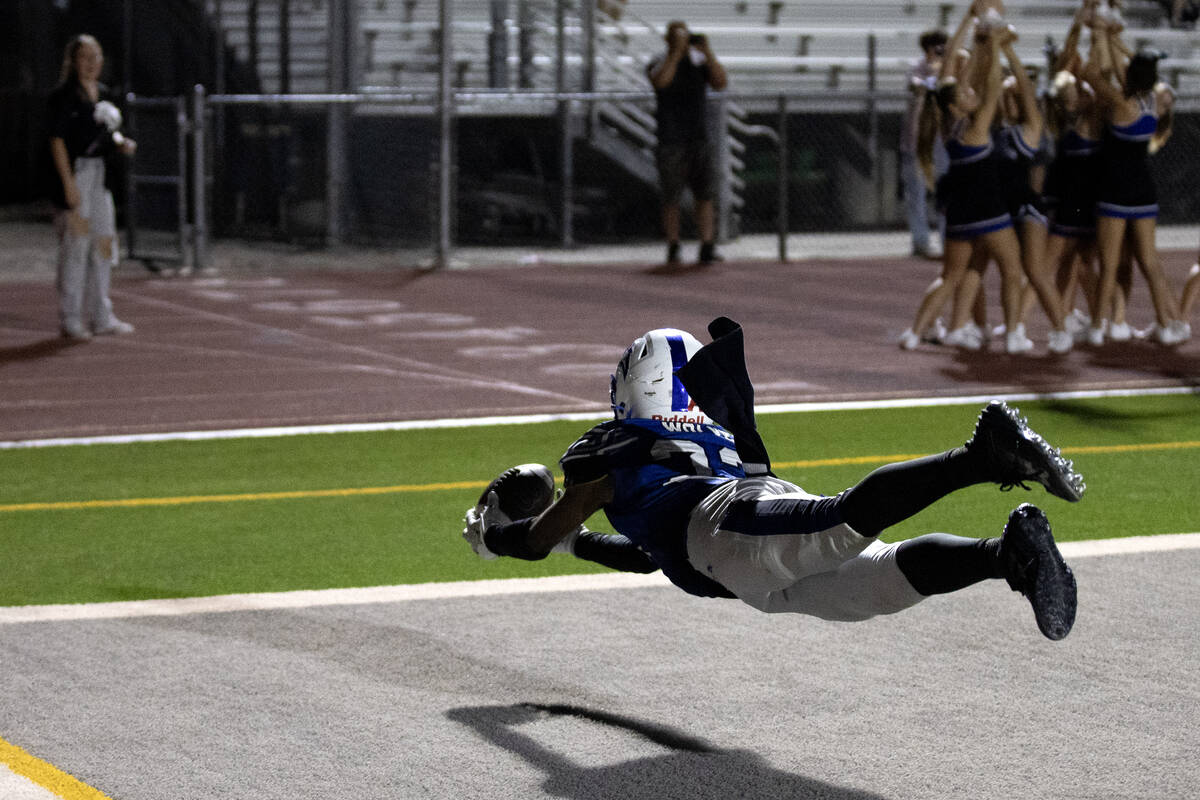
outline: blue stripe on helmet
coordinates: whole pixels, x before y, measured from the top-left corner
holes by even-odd
[[[688,410],[690,399],[688,393],[675,373],[687,363],[686,347],[681,336],[667,336],[667,341],[671,352],[672,368],[672,411],[680,412]]]

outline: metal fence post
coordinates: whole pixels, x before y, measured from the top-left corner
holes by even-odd
[[[344,212],[344,203],[348,169],[347,134],[347,108],[331,102],[326,109],[325,240],[327,246],[340,245],[344,239],[346,218]],[[352,69],[350,62],[353,22],[351,18],[353,10],[345,0],[330,0],[327,19],[329,33],[327,49],[328,90],[334,94],[352,89]]]
[[[596,0],[580,0],[581,28],[583,39],[583,68],[582,89],[586,92],[596,91],[596,62],[597,58],[596,45]]]
[[[137,250],[138,227],[134,160],[137,154],[130,158],[125,174],[125,180],[126,256],[133,259]],[[125,96],[126,133],[136,141],[138,137],[137,124],[137,111],[135,103],[136,97],[133,92],[128,92]]]
[[[789,223],[789,154],[787,96],[781,95],[778,101],[778,124],[779,128],[778,159],[778,244],[779,260],[785,263],[788,259],[787,243]]]
[[[731,183],[732,161],[732,137],[729,126],[728,101],[724,95],[719,95],[716,101],[716,125],[710,128],[710,141],[715,141],[716,158],[717,162],[715,166],[718,183],[716,217],[716,240],[725,243],[730,237],[730,219],[732,212],[732,187]],[[712,133],[715,126],[716,136]]]
[[[192,262],[197,270],[202,271],[208,268],[207,174],[205,137],[206,121],[206,94],[204,86],[197,84],[194,88],[192,100],[192,185],[193,223],[191,242],[192,248]]]
[[[530,89],[535,86],[535,76],[534,59],[536,55],[536,45],[535,38],[537,31],[537,23],[532,0],[517,0],[518,42],[518,78],[517,83],[519,88]]]
[[[181,95],[173,100],[176,129],[176,156],[179,174],[176,184],[176,201],[179,209],[177,238],[181,259],[181,272],[188,275],[195,267],[194,226],[189,224],[188,205],[190,200],[195,203],[194,193],[189,199],[189,178],[188,171],[189,155],[188,142],[194,126],[189,119],[188,97]]]
[[[452,148],[454,92],[451,79],[453,74],[451,0],[439,0],[440,49],[439,78],[437,102],[439,129],[437,236],[435,259],[435,268],[445,268],[449,265],[451,242],[452,183]]]
[[[573,247],[574,173],[574,132],[572,122],[571,101],[559,98],[557,102],[558,120],[560,132],[560,180],[561,194],[560,198],[561,246],[565,248]],[[556,58],[555,91],[561,95],[566,89],[566,8],[565,0],[560,0],[556,4]]]
[[[492,88],[505,88],[509,87],[508,64],[508,34],[507,30],[508,0],[490,0],[490,29],[488,35],[488,85]]]
[[[868,146],[870,153],[872,182],[875,189],[875,220],[877,224],[883,218],[882,173],[880,161],[879,113],[876,99],[877,83],[877,51],[878,47],[876,34],[870,33],[867,40],[868,46],[868,90],[869,94],[868,109]]]
[[[571,108],[571,102],[567,100],[558,100],[558,112],[560,135],[561,230],[561,247],[568,248],[574,245],[573,229],[574,225],[573,213],[574,209],[574,135]]]

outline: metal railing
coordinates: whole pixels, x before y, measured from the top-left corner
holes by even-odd
[[[145,131],[152,140],[149,129],[155,117],[159,118],[159,129],[165,128],[174,144],[174,152],[159,152],[155,158],[135,160],[126,172],[125,211],[127,231],[126,244],[129,257],[141,261],[155,269],[160,262],[181,264],[187,269],[193,265],[195,239],[189,221],[187,172],[189,138],[202,134],[193,131],[185,97],[143,98],[131,94],[126,97],[127,133],[137,142]],[[167,204],[166,215],[170,217],[169,224],[153,226],[167,235],[150,244],[140,234],[152,227],[145,224],[142,205],[154,189],[167,189],[173,192],[173,204]],[[163,204],[157,204],[160,217],[164,211]]]
[[[653,92],[530,92],[453,91],[450,103],[443,103],[438,93],[420,92],[354,94],[209,95],[199,86],[192,97],[192,119],[202,121],[192,127],[195,136],[192,149],[193,224],[194,260],[198,268],[204,267],[209,232],[207,191],[212,184],[205,132],[210,109],[237,106],[262,106],[323,107],[332,115],[336,108],[390,108],[451,119],[464,114],[485,112],[486,107],[523,105],[529,113],[558,116],[562,174],[559,213],[561,246],[574,246],[573,223],[575,176],[573,156],[576,136],[588,114],[583,106],[628,102],[653,103]],[[438,190],[436,214],[438,232],[433,263],[440,268],[448,263],[452,246],[448,223],[454,217],[452,180],[453,166],[448,157],[438,157]],[[346,184],[345,165],[338,145],[330,135],[325,211],[326,243],[340,243],[340,188]],[[718,93],[714,96],[718,131],[732,127],[742,136],[765,138],[778,148],[781,138],[770,126],[746,124],[730,117],[728,104],[735,96]],[[719,209],[728,212],[731,203],[735,153],[728,147],[718,148]],[[785,201],[779,217],[780,258],[786,258],[786,171],[778,171],[780,195]],[[451,153],[452,130],[440,128],[439,154]],[[727,213],[719,213],[719,237],[726,240],[731,236]],[[787,115],[787,96],[776,98],[780,114]]]

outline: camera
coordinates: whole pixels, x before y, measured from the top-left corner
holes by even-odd
[[[689,35],[688,41],[689,45],[696,46],[703,45],[706,39],[705,34],[693,33]]]

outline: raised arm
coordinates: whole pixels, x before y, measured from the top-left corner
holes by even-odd
[[[1118,84],[1118,80],[1110,49],[1110,43],[1105,22],[1097,17],[1092,24],[1092,44],[1087,62],[1082,71],[1082,75],[1095,92],[1096,98],[1106,117],[1109,109],[1121,103],[1123,86]]]
[[[1036,95],[1036,89],[1013,46],[1017,39],[1016,33],[1011,28],[1001,34],[1000,46],[1003,52],[1016,81],[1019,101],[1021,105],[1023,118],[1022,135],[1030,145],[1036,147],[1041,138],[1044,126],[1043,116]]]
[[[1165,82],[1159,81],[1154,88],[1158,117],[1156,131],[1148,145],[1151,156],[1155,154],[1168,142],[1173,130],[1173,108],[1175,100],[1175,93],[1172,87]]]
[[[674,79],[680,61],[685,57],[688,47],[688,29],[683,26],[674,26],[669,30],[668,51],[665,57],[650,68],[647,73],[651,83],[655,89],[665,89]]]
[[[974,113],[967,131],[963,139],[964,143],[976,145],[984,143],[990,138],[992,125],[998,109],[1002,83],[1002,78],[998,56],[999,35],[1006,32],[1002,29],[994,29],[988,33],[983,43],[976,47],[975,57],[982,59],[981,69],[987,70],[983,73],[984,83],[979,106]]]
[[[961,83],[968,57],[964,57],[965,45],[968,36],[976,24],[976,3],[972,2],[949,40],[938,78],[939,83],[948,78],[954,78]]]
[[[1062,48],[1054,62],[1053,69],[1055,73],[1073,68],[1079,60],[1079,43],[1086,20],[1092,17],[1098,0],[1086,0],[1076,12]]]
[[[699,48],[705,58],[708,69],[708,81],[711,88],[716,91],[723,91],[727,86],[728,80],[726,71],[712,50],[707,36],[701,35]]]

